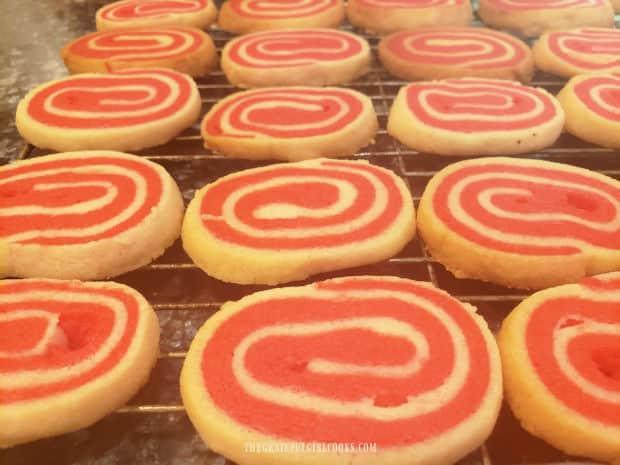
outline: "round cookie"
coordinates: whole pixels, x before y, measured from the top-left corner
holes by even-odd
[[[345,8],[342,0],[228,0],[222,5],[218,19],[218,24],[220,28],[231,33],[242,34],[261,31],[278,29],[321,28],[338,27],[345,17]]]
[[[151,27],[184,26],[206,29],[216,20],[217,10],[213,0],[121,0],[101,7],[96,14],[96,26],[98,31],[106,31]]]
[[[470,0],[349,0],[347,7],[347,15],[350,23],[370,33],[383,35],[398,31],[431,26],[469,26],[473,18]]]
[[[620,148],[620,75],[582,75],[573,77],[558,94],[558,99],[563,107],[566,114],[565,129],[572,134],[591,143],[611,148]]]
[[[212,39],[204,32],[198,29],[189,27],[161,27],[159,28],[137,29],[91,33],[76,39],[65,46],[60,53],[67,68],[71,74],[95,72],[106,73],[130,69],[157,68],[168,68],[197,77],[206,76],[217,63],[217,53]]]
[[[382,276],[357,276],[318,282],[307,286],[282,288],[259,292],[223,306],[195,335],[181,373],[181,393],[189,418],[210,448],[241,464],[308,465],[386,464],[397,465],[450,465],[481,445],[493,429],[502,399],[501,367],[496,343],[483,318],[472,308],[427,283]],[[303,449],[275,449],[288,444],[306,445]],[[263,454],[261,447],[271,445],[276,453]],[[374,444],[374,450],[363,450],[363,444]]]
[[[531,50],[524,42],[508,34],[484,28],[446,27],[442,28],[422,28],[417,30],[397,32],[386,37],[379,43],[378,54],[382,64],[392,75],[405,80],[427,80],[466,77],[476,77],[517,80],[527,83],[532,79],[534,72],[534,64]]]
[[[357,91],[341,88],[284,87],[259,89],[235,93],[215,104],[204,118],[201,131],[206,147],[231,157],[253,159],[276,159],[288,161],[296,161],[327,156],[333,157],[353,155],[361,148],[371,143],[378,129],[378,122],[371,99]]]
[[[223,281],[245,284],[274,284],[303,279],[317,273],[374,263],[395,255],[411,240],[415,232],[415,213],[412,199],[405,182],[391,171],[360,161],[318,159],[294,163],[273,165],[243,171],[223,177],[197,191],[186,212],[182,230],[183,246],[194,262],[208,274]]]
[[[580,74],[599,72],[620,72],[620,57],[617,52],[620,48],[620,31],[614,28],[583,28],[551,32],[543,34],[533,47],[534,58],[537,68],[567,78]]]
[[[183,199],[172,177],[159,165],[139,157],[118,152],[88,151],[84,152],[70,152],[40,157],[14,163],[0,167],[0,215],[3,219],[0,229],[0,276],[71,279],[102,279],[129,271],[149,263],[175,241],[179,234],[183,213]]]
[[[201,101],[197,86],[189,76],[167,69],[144,69],[105,74],[80,74],[49,82],[33,89],[19,102],[16,115],[16,125],[21,135],[31,143],[39,147],[62,151],[97,149],[133,151],[166,143],[195,122],[200,115]]]
[[[420,202],[417,221],[420,233],[433,257],[459,278],[474,278],[516,288],[537,289],[579,280],[584,276],[620,270],[620,182],[604,175],[573,166],[539,160],[496,157],[461,161],[450,165],[436,174],[427,185]]]
[[[125,403],[146,383],[157,358],[159,342],[159,326],[157,317],[144,297],[130,287],[110,282],[97,283],[91,282],[40,280],[0,280],[0,425],[0,448],[7,447],[84,428],[94,423]]]
[[[511,155],[531,152],[542,149],[554,143],[561,134],[564,123],[564,112],[555,98],[543,89],[528,87],[516,82],[502,80],[473,78],[452,79],[454,80],[413,83],[401,88],[392,106],[387,125],[388,133],[407,146],[417,151],[442,155]]]
[[[485,24],[497,28],[511,30],[528,37],[538,36],[546,31],[583,27],[614,27],[614,11],[608,0],[479,0],[478,15]]]
[[[502,357],[506,396],[513,411],[525,429],[568,454],[589,457],[598,461],[609,463],[620,460],[620,312],[620,273],[610,273],[586,279],[577,284],[570,284],[541,291],[526,299],[504,320],[498,339]]]
[[[246,88],[297,85],[317,86],[334,85],[347,83],[363,75],[369,70],[371,59],[370,47],[367,41],[360,37],[347,32],[331,29],[292,29],[290,30],[268,31],[245,35],[228,42],[222,52],[221,66],[229,82],[237,87]]]

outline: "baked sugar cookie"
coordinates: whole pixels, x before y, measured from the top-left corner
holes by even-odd
[[[159,326],[157,317],[148,303],[138,292],[126,286],[110,282],[89,282],[42,280],[0,280],[0,425],[0,448],[77,430],[89,426],[124,404],[145,384],[157,358],[159,338]]]
[[[566,130],[572,134],[591,143],[611,148],[620,148],[620,75],[583,75],[572,78],[560,92],[557,97],[566,112]]]
[[[614,27],[614,10],[608,0],[479,0],[478,14],[483,22],[490,26],[513,31],[529,37],[537,36],[547,31],[583,27]]]
[[[534,59],[537,67],[544,71],[568,78],[576,75],[597,72],[620,72],[620,31],[613,28],[581,28],[547,33],[542,35],[533,48]]]
[[[290,30],[268,31],[245,35],[230,41],[223,49],[221,66],[229,82],[238,87],[245,88],[296,85],[318,86],[344,84],[361,76],[369,70],[371,59],[370,47],[366,40],[353,34],[332,29],[292,29]]]
[[[547,161],[497,157],[462,161],[448,166],[435,175],[426,187],[419,205],[418,222],[420,233],[432,255],[458,277],[479,279],[511,287],[537,289],[579,280],[584,276],[620,270],[620,181],[582,168]]]
[[[64,279],[102,279],[133,270],[150,262],[175,241],[179,234],[183,212],[183,201],[174,180],[161,166],[140,157],[116,152],[88,151],[56,154],[18,162],[0,167],[0,261],[0,276],[59,278]]]
[[[510,155],[531,152],[542,149],[554,143],[561,133],[564,123],[564,112],[555,98],[543,89],[528,87],[516,82],[501,80],[474,78],[453,79],[453,80],[413,83],[401,89],[392,106],[387,125],[388,133],[414,150],[441,155]]]
[[[281,88],[268,88],[235,93],[214,105],[204,119],[202,125],[202,133],[206,147],[232,157],[254,159],[276,159],[294,161],[328,156],[335,157],[352,155],[372,141],[378,128],[377,118],[370,98],[356,91],[340,88],[285,87]]]
[[[61,54],[67,68],[71,74],[92,72],[105,73],[140,68],[168,68],[197,77],[204,76],[210,72],[217,62],[217,53],[212,39],[204,32],[196,28],[184,27],[162,27],[158,28],[136,29],[92,33],[81,37],[69,43],[62,49]]]
[[[184,364],[181,376],[182,399],[191,420],[209,447],[240,464],[271,463],[277,465],[309,464],[344,465],[390,464],[395,465],[452,464],[482,444],[495,425],[502,398],[501,366],[496,343],[485,321],[470,307],[426,283],[385,276],[363,276],[328,280],[301,287],[281,288],[255,293],[236,302],[225,304],[197,333]],[[262,454],[261,445],[280,445],[305,444],[304,450],[284,450],[280,453]],[[314,450],[312,445],[342,445],[340,450]],[[375,444],[373,451],[356,448],[358,444]],[[247,445],[258,445],[254,451]]]
[[[524,42],[508,34],[484,28],[445,27],[443,28],[424,28],[412,31],[403,31],[389,35],[380,42],[378,50],[379,57],[384,67],[396,77],[407,80],[428,80],[461,77],[477,77],[516,80],[526,83],[530,81],[534,73],[534,64],[531,50]]]
[[[274,284],[304,279],[313,274],[378,262],[397,254],[414,237],[415,223],[413,201],[405,183],[391,171],[360,161],[317,159],[289,164],[279,164],[244,171],[223,177],[199,190],[188,206],[182,229],[183,246],[194,262],[208,274],[223,281],[245,284]]]
[[[370,33],[383,35],[402,30],[414,29],[431,26],[469,26],[473,18],[470,0],[349,0],[347,7],[347,15],[350,23]]]
[[[538,436],[570,455],[585,456],[607,464],[620,459],[620,311],[620,273],[609,273],[586,279],[577,284],[570,284],[541,291],[526,299],[505,319],[498,337],[503,365],[506,395],[513,410],[525,429]]]
[[[219,26],[224,30],[232,33],[243,34],[267,30],[295,28],[317,28],[338,27],[345,17],[345,8],[342,0],[228,0],[222,5],[218,19]]]
[[[105,74],[80,74],[49,82],[33,89],[19,102],[16,117],[16,124],[21,136],[36,146],[61,151],[100,149],[133,151],[166,143],[195,122],[200,115],[201,101],[197,86],[189,76],[167,69],[144,69]]]
[[[206,29],[216,20],[217,10],[212,0],[121,0],[101,7],[96,14],[96,25],[98,31],[104,31],[128,29],[151,27],[182,26],[187,26]]]

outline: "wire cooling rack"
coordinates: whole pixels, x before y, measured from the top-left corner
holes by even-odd
[[[264,287],[226,284],[207,276],[193,264],[177,241],[160,259],[145,267],[114,279],[137,289],[150,301],[157,313],[162,329],[161,354],[148,384],[125,406],[90,428],[0,452],[0,465],[46,464],[51,465],[165,465],[220,465],[232,463],[207,448],[196,434],[185,414],[180,398],[178,382],[183,359],[197,329],[227,300],[235,300]],[[428,255],[419,236],[397,256],[378,264],[314,276],[311,281],[338,276],[367,274],[399,276],[417,280],[429,281],[460,299],[476,306],[495,332],[504,317],[526,294],[515,290],[471,280],[456,279]],[[363,159],[392,170],[406,180],[413,196],[416,206],[427,182],[437,171],[460,158],[424,155],[406,148],[388,135],[385,128],[391,103],[404,82],[395,79],[382,69],[376,58],[377,38],[354,31],[368,39],[374,54],[373,63],[368,74],[345,87],[361,91],[372,99],[381,126],[374,143],[351,158]],[[198,123],[165,145],[137,153],[164,166],[176,180],[187,204],[196,189],[226,174],[268,163],[230,159],[204,149]],[[460,465],[550,464],[573,461],[522,430],[505,405],[494,432],[484,445],[461,461]],[[620,152],[590,145],[564,133],[553,146],[525,157],[551,160],[588,168],[620,179]],[[217,70],[208,77],[197,81],[203,102],[202,115],[217,101],[237,90],[229,84],[221,71]],[[532,84],[557,94],[565,81],[551,75],[538,73]],[[17,158],[24,159],[49,153],[25,143]],[[232,36],[213,28],[210,32],[219,51]],[[342,29],[353,30],[346,23]]]

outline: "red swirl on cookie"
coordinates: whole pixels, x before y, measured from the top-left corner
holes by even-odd
[[[191,13],[200,11],[206,8],[210,4],[210,0],[126,0],[121,2],[117,2],[103,7],[100,11],[100,17],[108,21],[124,22],[136,19],[151,18],[160,18],[175,14],[184,13]]]
[[[402,8],[426,8],[439,6],[462,5],[466,0],[358,0],[358,3],[365,6],[371,7]]]
[[[302,17],[315,15],[338,5],[338,0],[229,0],[228,3],[231,9],[239,15],[259,19],[279,19],[295,17]]]
[[[370,240],[393,226],[401,213],[405,200],[395,177],[388,171],[364,163],[321,159],[299,163],[294,166],[276,165],[263,170],[252,170],[229,176],[213,184],[201,194],[199,211],[203,227],[211,234],[224,242],[259,249],[300,250],[316,247],[336,247]]]
[[[613,75],[607,75],[605,76],[593,76],[582,80],[576,84],[573,89],[573,95],[591,111],[602,118],[616,122],[620,122],[620,77]]]
[[[281,138],[313,137],[332,133],[341,130],[356,120],[363,110],[363,102],[355,92],[344,89],[304,89],[293,88],[287,88],[256,90],[237,94],[235,98],[230,99],[216,111],[204,119],[202,132],[209,135],[224,135],[230,137],[252,138],[266,136]]]
[[[349,59],[362,54],[368,48],[364,40],[352,34],[336,30],[322,29],[296,29],[272,32],[261,32],[243,36],[230,42],[226,52],[229,59],[240,65],[252,68],[273,68],[305,66],[319,62],[334,62]]]
[[[428,284],[388,277],[356,277],[326,281],[307,286],[255,294],[222,310],[226,314],[216,323],[208,322],[196,339],[201,341],[190,349],[191,368],[183,367],[184,401],[198,394],[185,388],[188,377],[203,380],[191,384],[207,394],[214,406],[242,427],[271,437],[303,441],[356,442],[374,442],[382,450],[386,447],[408,447],[428,441],[440,441],[445,435],[453,433],[484,410],[485,419],[495,418],[500,401],[498,357],[488,330],[473,312],[459,302]],[[488,425],[470,424],[467,436],[474,442],[481,439],[475,429],[487,430]],[[193,418],[201,412],[191,412]]]
[[[558,115],[558,107],[549,94],[540,90],[508,81],[477,79],[459,79],[442,81],[413,83],[408,86],[406,97],[409,111],[424,124],[440,129],[467,133],[487,131],[512,131],[538,127],[553,120]]]
[[[388,37],[382,42],[388,51],[403,60],[413,63],[447,66],[461,66],[473,69],[488,69],[509,67],[518,65],[524,62],[528,56],[529,50],[523,42],[506,34],[488,29],[455,27],[453,28],[424,28],[412,31],[405,31],[393,34]]]
[[[81,244],[115,237],[140,225],[161,202],[164,190],[164,180],[154,164],[135,157],[111,152],[96,153],[81,152],[79,156],[73,157],[71,153],[57,155],[14,165],[8,165],[0,169],[0,240],[11,243],[49,245],[62,245]]]
[[[530,313],[524,337],[530,359],[536,375],[554,397],[565,406],[592,421],[620,427],[620,314],[618,310],[620,303],[620,274],[613,273],[586,279],[578,286],[571,286],[572,292],[542,300]]]
[[[615,180],[586,170],[549,162],[495,158],[465,161],[452,165],[438,183],[434,185],[428,201],[432,202],[433,212],[446,227],[467,240],[488,249],[526,255],[569,255],[592,249],[620,251],[620,188]]]
[[[173,116],[190,105],[195,93],[193,81],[186,75],[169,70],[159,69],[130,71],[105,74],[78,75],[59,80],[41,89],[29,101],[26,110],[29,117],[37,123],[58,128],[85,129],[90,128],[95,133],[98,129],[123,128],[164,120]]]
[[[584,28],[568,31],[549,32],[547,39],[549,51],[564,62],[577,67],[584,71],[606,71],[620,68],[620,31],[609,28]]]
[[[608,4],[607,0],[485,0],[488,5],[508,10],[528,10],[551,9],[579,8],[596,7],[604,6]]]
[[[66,48],[66,52],[76,56],[91,59],[126,61],[136,61],[159,60],[177,58],[192,53],[201,47],[204,43],[206,35],[197,29],[177,27],[169,27],[165,28],[137,29],[122,31],[96,32],[82,37],[74,41]]]
[[[31,280],[1,282],[0,290],[0,404],[9,405],[29,400],[42,399],[76,390],[105,376],[114,369],[130,350],[141,319],[140,305],[135,292],[130,292],[117,285],[113,288],[91,283]]]

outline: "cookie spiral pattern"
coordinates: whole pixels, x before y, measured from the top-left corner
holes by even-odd
[[[222,136],[242,138],[257,138],[263,136],[279,138],[293,138],[321,136],[341,130],[355,121],[363,110],[364,104],[360,96],[355,91],[333,88],[329,89],[281,88],[249,91],[237,94],[234,98],[229,99],[205,117],[202,131],[205,136]]]
[[[361,5],[380,8],[380,7],[391,8],[424,8],[444,6],[459,5],[463,4],[466,0],[357,0]]]
[[[410,463],[410,454],[443,455],[436,448],[426,447],[424,452],[415,447],[423,443],[443,444],[443,450],[449,450],[457,430],[467,437],[467,444],[479,444],[492,428],[501,400],[501,383],[497,351],[486,323],[469,308],[428,284],[396,278],[361,276],[324,281],[303,287],[284,288],[254,294],[224,307],[218,315],[203,326],[192,345],[182,373],[183,399],[192,420],[204,439],[218,451],[218,430],[211,431],[208,417],[215,408],[226,429],[249,431],[261,440],[355,443],[368,441],[377,443],[376,461],[385,449],[404,453],[394,463]],[[242,447],[219,451],[238,461]],[[346,454],[340,458],[341,463],[350,463]],[[228,362],[217,361],[225,353]],[[468,453],[462,449],[451,456]],[[243,432],[236,439],[244,441]]]
[[[4,220],[0,229],[0,240],[11,243],[46,245],[74,245],[114,238],[140,225],[160,204],[164,195],[170,195],[168,181],[164,176],[165,171],[157,165],[137,157],[111,152],[82,152],[78,157],[70,153],[51,156],[6,166],[0,169],[0,214]]]
[[[236,13],[242,16],[259,19],[282,19],[296,17],[313,16],[338,5],[338,0],[229,0],[230,8]]]
[[[206,8],[210,4],[210,0],[126,0],[111,4],[102,8],[99,13],[102,19],[121,23],[137,19],[150,18],[154,18],[158,19],[185,13],[194,13]]]
[[[43,280],[0,280],[0,420],[5,425],[0,432],[0,446],[7,446],[73,430],[88,425],[127,401],[145,381],[157,355],[159,329],[155,314],[142,296],[126,286],[113,283]],[[122,379],[131,373],[130,379]]]
[[[517,39],[503,33],[487,29],[471,28],[432,28],[413,31],[405,31],[393,34],[383,40],[386,50],[402,60],[420,65],[453,66],[467,67],[473,69],[484,69],[503,68],[517,66],[525,60],[528,52],[527,46]]]
[[[613,461],[620,453],[620,347],[620,318],[617,309],[620,304],[620,273],[610,273],[586,279],[577,284],[571,284],[542,291],[527,299],[514,310],[504,322],[499,339],[507,382],[506,388],[511,405],[526,428],[568,453],[583,455],[605,461]],[[565,429],[558,428],[560,423],[570,425]]]
[[[226,57],[236,64],[252,69],[271,68],[290,68],[307,66],[315,63],[332,62],[354,58],[368,49],[367,43],[361,38],[352,34],[341,31],[325,29],[302,29],[300,30],[290,30],[261,32],[240,37],[231,41],[224,52]]]

